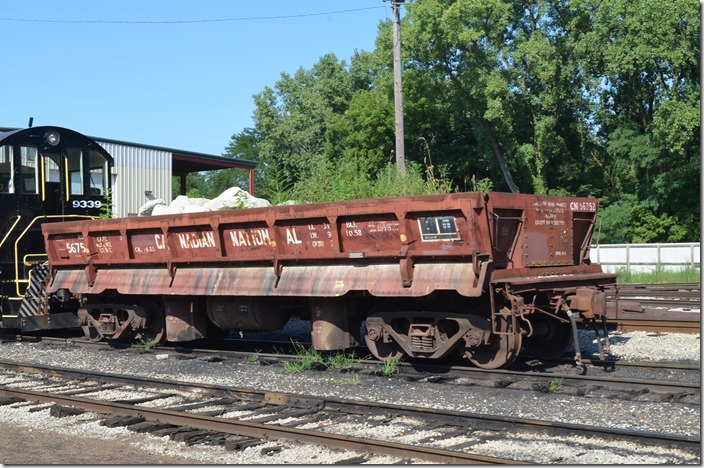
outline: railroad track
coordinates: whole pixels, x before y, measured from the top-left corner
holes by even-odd
[[[510,369],[482,369],[467,364],[460,360],[434,363],[420,361],[398,363],[398,378],[409,381],[444,383],[461,386],[478,385],[497,388],[531,389],[541,392],[547,391],[558,383],[563,392],[588,398],[608,396],[628,400],[637,399],[651,401],[688,401],[698,403],[701,390],[701,366],[697,363],[690,364],[666,362],[632,362],[615,359],[602,359],[586,354],[578,365],[573,359],[536,360],[528,356],[520,358]],[[162,346],[158,352],[215,362],[245,363],[283,366],[302,359],[292,348],[287,355],[282,350],[275,353],[254,352],[229,349],[205,349]],[[349,358],[347,373],[377,375],[381,364],[377,360]],[[71,346],[84,346],[90,348],[114,348],[106,343],[83,340],[67,341],[61,338],[45,337],[41,338],[31,337],[33,341],[38,340],[57,347],[68,342]],[[321,363],[318,370],[325,370],[325,365]]]
[[[460,359],[444,361],[440,364],[426,361],[399,362],[398,367],[402,374],[401,378],[408,380],[458,381],[465,385],[470,381],[502,380],[490,386],[508,386],[513,382],[526,381],[534,383],[536,389],[545,388],[550,382],[557,380],[582,386],[605,387],[615,391],[622,390],[629,393],[647,388],[648,393],[675,395],[684,396],[700,392],[701,366],[697,363],[688,364],[668,362],[635,362],[609,358],[603,360],[586,353],[579,365],[574,359],[564,358],[549,360],[537,360],[529,356],[522,357],[509,369],[485,369],[475,367]],[[245,351],[235,348],[223,347],[215,349],[162,345],[153,352],[169,352],[176,356],[181,355],[215,362],[260,363],[267,365],[282,365],[302,359],[290,343],[279,342],[275,353]],[[50,346],[83,346],[91,348],[121,349],[114,345],[86,340],[45,337],[27,337],[17,336],[18,340],[28,340],[32,342],[43,342]],[[350,358],[348,371],[372,375],[377,374],[381,363],[367,358],[357,359]],[[247,348],[257,347],[258,342],[246,343]],[[319,369],[324,370],[326,365],[321,365]],[[286,345],[291,348],[287,352]],[[236,341],[235,345],[243,343]]]
[[[610,428],[425,408],[415,408],[398,405],[253,390],[74,370],[43,366],[30,366],[2,361],[0,365],[0,395],[8,401],[24,400],[80,409],[100,414],[104,425],[134,427],[139,430],[153,430],[161,435],[168,433],[191,443],[214,443],[241,447],[261,444],[268,439],[287,439],[329,446],[362,453],[346,462],[361,462],[366,460],[364,453],[383,454],[401,458],[446,463],[519,463],[532,461],[518,458],[495,457],[476,448],[490,444],[493,439],[515,439],[515,444],[525,444],[526,434],[555,441],[562,440],[572,448],[581,444],[589,451],[595,444],[611,445],[615,439],[630,441],[643,447],[671,450],[674,458],[700,452],[700,437]],[[388,437],[370,437],[377,428],[384,428]],[[365,437],[358,435],[361,426]]]
[[[619,284],[615,287],[607,288],[607,322],[611,329],[622,331],[655,331],[697,333],[701,332],[701,288],[699,283],[663,283],[659,284]]]

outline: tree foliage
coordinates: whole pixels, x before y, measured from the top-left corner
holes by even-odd
[[[442,191],[484,189],[597,197],[602,201],[602,242],[646,242],[698,240],[700,235],[699,78],[699,5],[686,0],[406,0],[402,26],[403,81],[406,159],[411,170],[404,180],[395,175],[392,29],[390,21],[380,22],[375,51],[355,53],[348,63],[328,53],[308,70],[301,68],[292,75],[283,72],[279,81],[255,95],[254,127],[233,135],[225,155],[259,162],[256,185],[260,194],[275,202],[291,198],[320,201]],[[202,186],[232,183],[234,178],[212,176]]]

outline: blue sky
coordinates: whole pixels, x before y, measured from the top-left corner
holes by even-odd
[[[258,1],[232,0],[60,0],[4,0],[0,12],[0,41],[3,45],[2,102],[0,106],[0,127],[26,127],[30,116],[34,118],[34,126],[53,125],[64,127],[92,136],[219,155],[223,153],[232,135],[252,126],[253,96],[279,80],[282,72],[293,73],[300,67],[308,69],[323,55],[331,53],[348,63],[355,50],[374,51],[379,22],[392,17],[390,3],[382,0],[350,0],[346,2],[277,0]],[[249,19],[275,16],[284,18],[268,19]]]

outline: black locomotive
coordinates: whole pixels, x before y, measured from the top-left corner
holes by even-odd
[[[94,140],[75,131],[59,127],[40,126],[14,130],[0,133],[0,305],[2,328],[21,328],[25,330],[48,328],[42,321],[48,320],[46,316],[38,316],[36,311],[46,299],[42,289],[48,269],[41,224],[52,222],[98,218],[109,211],[113,157]],[[51,328],[61,328],[61,324],[52,324]]]

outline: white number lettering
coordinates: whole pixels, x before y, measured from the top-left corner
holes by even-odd
[[[72,207],[75,208],[101,208],[102,206],[102,201],[98,200],[73,200],[72,203]]]
[[[66,243],[66,246],[68,253],[72,254],[76,254],[87,251],[86,250],[86,249],[82,242],[73,242],[71,243]]]

